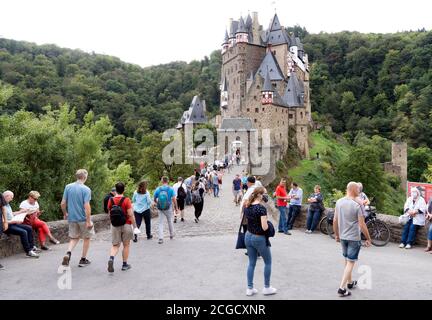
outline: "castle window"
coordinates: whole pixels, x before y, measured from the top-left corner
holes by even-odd
[[[260,89],[260,86],[258,84],[256,88],[259,89]]]
[[[250,108],[247,108],[247,112],[250,112]]]
[[[254,122],[257,123],[257,119],[254,119]]]
[[[258,113],[259,112],[259,108],[255,108],[255,112]]]
[[[262,108],[262,111],[265,111],[265,108]]]
[[[293,119],[293,114],[289,114],[289,119]]]
[[[304,132],[304,128],[302,126],[301,131],[302,132]]]
[[[301,117],[302,119],[303,117],[303,112],[300,113]]]
[[[256,101],[257,100],[257,96],[254,96],[254,100]]]

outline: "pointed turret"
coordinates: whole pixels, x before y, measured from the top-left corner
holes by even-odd
[[[270,79],[270,75],[268,71],[268,69],[265,76],[265,78],[264,83],[262,91],[262,104],[264,105],[269,104],[273,104],[273,98],[274,90]]]
[[[225,75],[221,86],[221,95],[220,99],[221,107],[222,108],[226,109],[228,106],[228,83]]]
[[[304,88],[304,84],[303,84],[300,79],[300,82],[295,71],[292,71],[289,79],[285,93],[283,97],[284,102],[290,107],[303,107],[304,105],[304,99],[305,95]]]
[[[228,50],[229,46],[229,38],[227,30],[225,32],[225,36],[222,46],[222,54],[223,54]]]
[[[249,35],[246,29],[244,21],[242,17],[241,17],[239,21],[238,26],[236,33],[236,39],[237,43],[248,43],[248,39]]]
[[[250,30],[252,27],[253,22],[252,18],[250,14],[248,14],[245,24],[247,30]]]

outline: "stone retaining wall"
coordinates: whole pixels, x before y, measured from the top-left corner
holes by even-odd
[[[378,214],[378,218],[386,223],[389,227],[391,231],[391,242],[400,243],[401,239],[402,231],[403,226],[399,224],[399,221],[397,216]],[[297,218],[294,227],[297,228],[305,229],[306,224],[307,212],[307,206],[303,206],[300,214]],[[429,229],[429,225],[421,228],[418,232],[416,244],[422,246],[427,246],[427,234]],[[270,205],[267,207],[271,207],[272,212],[272,216],[276,222],[279,218],[279,211],[274,205]]]
[[[20,240],[18,236],[7,236],[3,234],[0,239],[0,258],[7,257],[16,254],[23,253],[23,249]],[[64,220],[49,222],[47,222],[54,237],[60,241],[61,243],[65,243],[69,241],[68,234],[68,223]],[[92,216],[92,220],[95,226],[96,233],[110,229],[110,222],[108,214],[98,214]],[[158,216],[157,210],[152,209],[151,213],[152,219]],[[35,244],[39,245],[36,235],[35,236]]]

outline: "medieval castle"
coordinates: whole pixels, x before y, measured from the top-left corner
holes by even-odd
[[[231,19],[222,46],[221,99],[221,123],[219,132],[235,131],[243,129],[257,131],[260,138],[262,130],[269,129],[272,152],[275,159],[280,159],[286,153],[291,136],[295,135],[291,141],[297,141],[298,147],[304,157],[309,157],[309,146],[308,139],[311,122],[311,110],[309,82],[309,70],[308,57],[299,38],[288,32],[281,24],[276,13],[266,31],[259,23],[257,12],[245,18],[241,17],[237,22]],[[260,145],[262,140],[258,137]],[[233,124],[237,127],[232,128]]]

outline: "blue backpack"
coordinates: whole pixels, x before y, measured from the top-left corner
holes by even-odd
[[[168,193],[169,189],[165,188],[160,188],[159,194],[157,200],[158,198],[157,204],[157,208],[160,210],[167,210],[170,208],[169,195]]]

